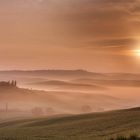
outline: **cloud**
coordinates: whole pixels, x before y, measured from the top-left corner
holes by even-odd
[[[44,1],[36,0],[0,0],[0,44],[0,48],[1,54],[0,59],[4,68],[5,64],[9,68],[14,65],[22,65],[24,68],[27,63],[30,68],[34,67],[41,68],[48,67],[59,68],[64,65],[64,68],[75,68],[79,67],[81,68],[96,69],[113,71],[112,70],[120,69],[120,62],[126,70],[126,64],[130,58],[130,56],[120,56],[116,54],[124,54],[119,52],[122,51],[131,49],[136,42],[139,42],[140,34],[140,0],[42,0]],[[115,63],[117,67],[114,67]]]
[[[128,46],[128,49],[131,44],[131,40],[140,35],[140,6],[139,8],[140,2],[139,0],[42,0],[38,5],[39,0],[5,0],[0,2],[0,11],[2,26],[1,24],[1,29],[4,33],[1,32],[0,35],[2,42],[7,39],[3,39],[4,36],[11,35],[10,38],[11,42],[19,41],[23,43],[27,41],[31,43],[35,41],[38,42],[42,41],[45,45],[43,45],[49,47],[53,46],[72,47],[72,48],[76,47],[85,46],[85,49],[89,47],[90,41],[92,46],[97,46],[103,48],[103,46],[107,48],[111,46],[120,48]],[[12,36],[14,32],[16,40],[12,40]],[[5,17],[1,16],[5,14]]]
[[[71,29],[67,32],[74,37],[78,37],[78,40],[85,40],[85,42],[92,42],[93,49],[96,45],[97,46],[101,48],[111,48],[112,46],[116,48],[118,47],[119,49],[123,48],[128,49],[132,46],[137,39],[134,39],[135,37],[138,38],[140,34],[139,35],[140,29],[140,21],[139,23],[140,15],[140,7],[139,9],[140,1],[138,0],[87,0],[89,1],[83,0],[78,0],[77,4],[73,4],[72,6],[74,5],[74,9],[69,5],[67,9],[62,12],[63,17],[62,19],[69,22],[66,22],[69,29]],[[85,44],[85,48],[87,47],[88,49],[88,45],[86,46]],[[73,35],[73,30],[75,30]],[[79,5],[78,2],[80,3]]]
[[[134,43],[136,41],[133,39],[129,38],[126,38],[122,39],[110,39],[100,40],[93,42],[93,45],[96,47],[109,48],[109,49],[112,48],[122,47],[123,48],[128,47]]]

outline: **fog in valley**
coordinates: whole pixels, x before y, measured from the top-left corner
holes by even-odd
[[[120,109],[135,107],[140,105],[139,101],[140,99],[139,90],[140,92],[140,75],[127,73],[128,74],[120,73],[94,73],[82,70],[48,70],[44,71],[0,71],[0,81],[6,81],[0,83],[0,107],[1,119],[8,118],[36,116],[49,116],[56,115],[79,114],[86,113],[99,112]],[[11,83],[13,79],[16,81],[17,86],[6,85],[6,83]]]

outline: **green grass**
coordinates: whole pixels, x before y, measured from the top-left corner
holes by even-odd
[[[48,118],[28,119],[13,121],[1,122],[0,125],[0,140],[110,140],[111,138],[115,138],[118,136],[123,136],[127,138],[128,138],[130,134],[140,134],[140,109],[130,109],[132,110],[111,111],[113,112],[97,113],[84,115],[70,116],[64,117]],[[111,139],[114,140],[120,140],[118,139]],[[128,140],[130,139],[125,139]],[[135,139],[138,140],[140,139]]]

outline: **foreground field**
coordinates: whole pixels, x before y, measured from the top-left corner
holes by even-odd
[[[4,121],[0,123],[0,140],[110,140],[110,138],[115,137],[119,135],[129,136],[131,134],[140,134],[140,111],[139,107],[134,109],[116,111],[101,113],[89,114],[85,115],[69,116],[62,117],[48,118],[28,119],[12,121]]]

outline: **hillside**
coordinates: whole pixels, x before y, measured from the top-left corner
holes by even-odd
[[[35,87],[37,89],[44,89],[46,90],[50,88],[53,90],[53,89],[55,90],[62,91],[66,90],[67,91],[86,91],[93,90],[91,91],[98,90],[104,90],[108,89],[106,88],[105,87],[94,84],[87,84],[85,83],[83,84],[66,81],[54,80],[47,80],[49,81],[36,82],[27,84],[28,87]]]
[[[64,92],[52,91],[47,91],[35,90],[19,88],[6,88],[0,87],[0,109],[4,108],[5,104],[8,103],[10,107],[10,109],[14,109],[25,110],[29,111],[33,108],[35,107],[39,107],[43,109],[45,113],[48,108],[51,108],[55,114],[73,114],[92,112],[100,111],[117,109],[120,108],[124,108],[129,105],[131,104],[126,100],[117,98],[112,96],[101,94],[94,93],[78,92],[70,92],[62,91]]]
[[[128,78],[120,79],[120,80],[116,78],[117,79],[108,79],[110,78],[103,80],[105,79],[91,79],[93,78],[87,79],[77,79],[70,81],[72,82],[84,84],[94,84],[102,86],[106,86],[110,87],[110,86],[125,87],[140,87],[140,80],[133,79],[129,79],[129,75]]]
[[[16,140],[20,139],[25,140],[31,139],[32,140],[64,140],[109,140],[110,137],[114,137],[118,135],[123,135],[127,136],[134,133],[140,134],[140,108],[133,108],[135,109],[130,109],[100,113],[88,114],[84,115],[70,116],[60,117],[33,119],[26,119],[22,120],[12,121],[1,122],[0,125],[0,137],[5,137],[18,138],[14,140]]]

